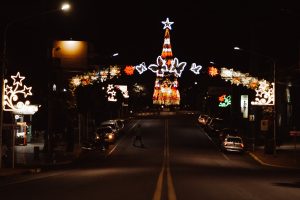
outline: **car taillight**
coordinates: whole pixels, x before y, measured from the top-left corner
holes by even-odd
[[[227,142],[224,142],[224,146],[227,146]]]
[[[243,148],[245,146],[242,144],[239,145]]]

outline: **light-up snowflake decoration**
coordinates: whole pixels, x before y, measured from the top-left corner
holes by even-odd
[[[27,96],[31,96],[32,95],[31,91],[32,87],[28,87],[21,82],[26,78],[23,76],[21,76],[19,72],[14,76],[10,76],[13,80],[13,86],[9,86],[8,84],[8,80],[4,79],[4,97],[3,110],[5,111],[9,111],[18,112],[25,109],[23,108],[26,107],[30,105],[30,101],[26,100]],[[24,97],[25,98],[21,100],[20,95]],[[21,101],[24,100],[25,102]]]
[[[270,105],[275,105],[275,90],[274,83],[269,83],[265,80],[261,81],[260,80],[259,87],[255,90],[256,92],[256,94],[255,101],[252,101],[251,104],[254,105],[263,105],[261,106]]]

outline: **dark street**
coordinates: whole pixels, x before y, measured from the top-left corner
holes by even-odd
[[[72,165],[67,169],[45,172],[35,175],[27,175],[4,180],[1,180],[1,196],[10,199],[107,199],[130,199],[134,200],[147,199],[157,200],[162,199],[269,199],[300,199],[299,170],[279,169],[264,167],[251,158],[248,154],[222,153],[209,137],[196,122],[194,118],[187,118],[143,119],[132,121],[128,130],[120,140],[111,148],[105,152],[89,152],[84,154]],[[131,146],[133,137],[131,130],[137,122],[141,124],[142,136],[145,148]]]

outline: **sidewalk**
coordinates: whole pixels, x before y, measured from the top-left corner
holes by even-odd
[[[10,166],[0,168],[0,178],[2,177],[18,175],[37,173],[46,170],[60,166],[70,164],[79,154],[78,148],[74,147],[74,152],[66,152],[64,146],[58,147],[55,150],[52,158],[47,157],[47,156],[43,151],[43,143],[39,142],[31,143],[24,146],[15,146],[15,150],[14,169],[11,162]],[[38,150],[38,152],[34,151]]]
[[[300,169],[300,143],[298,144],[293,143],[295,142],[288,142],[276,148],[276,152],[274,155],[273,153],[269,154],[265,153],[265,149],[264,146],[256,146],[254,150],[255,151],[249,150],[248,154],[251,156],[262,165],[281,168]]]

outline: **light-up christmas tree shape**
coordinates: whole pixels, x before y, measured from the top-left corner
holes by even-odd
[[[171,25],[175,22],[170,22],[168,18],[163,22],[165,31],[163,47],[161,55],[157,57],[156,64],[152,64],[148,67],[152,72],[156,73],[156,77],[153,95],[153,104],[160,105],[180,105],[180,94],[178,88],[178,77],[180,77],[186,65],[186,62],[179,62],[178,59],[173,57],[172,49],[171,45],[170,36]]]
[[[26,100],[27,96],[32,95],[31,91],[32,87],[28,87],[21,82],[26,78],[23,75],[22,77],[18,71],[17,75],[11,77],[13,80],[13,85],[11,86],[8,85],[8,80],[4,80],[4,97],[3,110],[5,111],[9,111],[18,112],[22,110],[26,107],[30,105],[30,101]],[[24,97],[25,98],[20,98],[20,95]],[[25,102],[21,101],[24,100]]]

